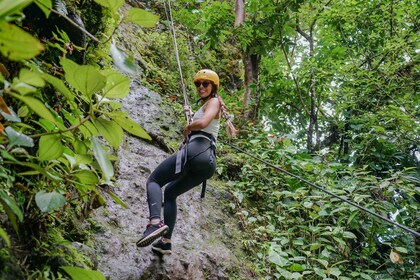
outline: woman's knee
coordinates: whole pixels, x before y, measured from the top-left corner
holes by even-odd
[[[146,182],[146,184],[147,186],[151,184],[152,183],[157,183],[155,179],[151,176],[149,176]]]
[[[164,191],[164,198],[165,202],[168,201],[172,201],[176,200],[177,196],[177,195],[172,188],[170,188],[166,187]]]

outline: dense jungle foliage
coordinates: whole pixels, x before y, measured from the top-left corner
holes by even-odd
[[[419,47],[418,42],[420,6],[414,0],[375,0],[369,1],[294,0],[204,1],[178,0],[171,3],[184,76],[188,82],[198,68],[211,68],[220,74],[222,89],[221,94],[235,116],[234,123],[241,131],[235,139],[221,138],[258,157],[416,232],[420,232],[420,140]],[[107,196],[124,206],[124,202],[112,193],[114,152],[121,143],[124,131],[145,139],[151,139],[140,126],[129,119],[118,101],[129,93],[129,78],[139,67],[143,69],[143,83],[170,100],[183,99],[167,18],[169,6],[166,1],[126,1],[144,8],[123,7],[124,0],[83,0],[69,1],[33,0],[2,0],[0,4],[0,203],[0,275],[7,280],[12,276],[24,279],[104,279],[87,257],[69,245],[70,241],[89,242],[89,232],[80,233],[79,224],[88,219],[91,209],[104,204]],[[420,275],[419,263],[420,237],[375,217],[252,158],[220,143],[218,147],[218,178],[227,184],[235,199],[229,206],[244,230],[243,245],[254,265],[256,279],[418,279]],[[113,39],[114,29],[125,21],[141,25],[144,38],[143,58],[132,58],[129,50],[121,51],[123,44]],[[40,17],[64,22],[53,28]],[[242,5],[244,9],[244,21],[234,26]],[[82,15],[84,25],[78,24],[78,15]],[[193,85],[188,84],[188,91],[194,93]]]

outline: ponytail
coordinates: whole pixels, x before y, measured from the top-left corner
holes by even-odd
[[[230,137],[235,137],[238,131],[234,126],[232,122],[233,116],[234,115],[229,115],[224,102],[220,96],[218,95],[216,95],[221,105],[221,109],[222,117],[223,117],[227,120],[225,122],[227,135]]]

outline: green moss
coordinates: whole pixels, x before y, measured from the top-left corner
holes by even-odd
[[[224,182],[216,180],[212,180],[208,182],[210,187],[208,191],[210,194],[206,195],[206,207],[210,212],[207,216],[205,221],[201,226],[211,228],[212,235],[205,241],[205,247],[208,248],[227,247],[234,254],[231,254],[232,259],[223,264],[224,269],[227,274],[229,279],[247,279],[253,265],[247,261],[247,257],[244,246],[238,246],[245,237],[243,232],[240,229],[236,221],[229,213],[230,194]],[[221,235],[215,233],[222,231]]]
[[[21,272],[19,268],[19,265],[17,261],[10,253],[9,249],[7,248],[0,248],[0,279],[5,280],[23,279],[24,277]],[[2,245],[0,241],[0,247],[1,245]]]
[[[64,237],[65,233],[61,227],[48,228],[48,236],[45,243],[41,243],[40,247],[38,250],[42,251],[43,255],[47,259],[45,263],[56,271],[59,266],[66,265],[84,267],[88,268],[92,268],[95,266],[94,262],[95,260],[91,253],[89,253],[88,247],[83,245],[82,243],[72,242]]]

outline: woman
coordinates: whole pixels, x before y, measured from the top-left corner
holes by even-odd
[[[163,161],[152,173],[148,179],[147,184],[147,194],[149,210],[149,222],[143,235],[139,241],[137,241],[137,246],[142,247],[147,246],[160,237],[163,237],[152,246],[152,251],[164,254],[171,254],[171,238],[176,221],[177,209],[176,198],[180,195],[190,190],[212,176],[216,169],[215,146],[215,142],[217,138],[220,125],[221,101],[217,94],[219,87],[219,76],[213,71],[206,69],[197,72],[194,78],[194,83],[197,89],[197,92],[203,105],[194,115],[193,121],[184,128],[184,135],[187,140],[186,146],[176,154]],[[164,203],[163,210],[165,225],[161,219],[162,195],[161,187],[167,185],[164,192]]]

